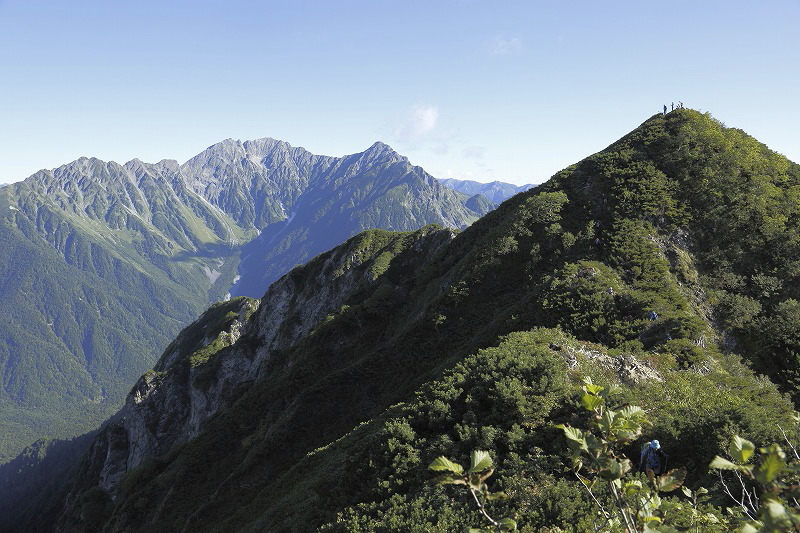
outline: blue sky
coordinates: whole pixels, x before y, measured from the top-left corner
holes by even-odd
[[[167,157],[182,162],[222,139],[277,138],[319,154],[338,156],[361,152],[380,139],[436,177],[524,183],[540,183],[559,170],[603,148],[673,101],[711,114],[729,126],[738,127],[794,161],[800,162],[800,0],[655,2],[641,1],[366,0],[274,1],[139,0],[135,2],[81,0],[0,0],[0,183],[19,181],[41,168],[53,168],[84,155],[124,162],[136,157],[152,163]]]

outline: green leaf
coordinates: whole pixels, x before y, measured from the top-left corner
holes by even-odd
[[[597,462],[600,467],[598,473],[601,478],[608,481],[618,480],[623,477],[626,472],[630,470],[631,465],[629,460],[625,459],[620,462],[610,457],[602,457]]]
[[[587,376],[583,378],[583,389],[588,392],[596,395],[603,391],[604,387],[599,385],[595,385],[590,377]]]
[[[585,434],[582,430],[561,424],[554,426],[563,430],[566,437],[570,440],[578,444],[580,449],[588,451]]]
[[[764,523],[764,530],[773,531],[790,531],[796,528],[790,528],[790,524],[796,524],[797,515],[793,515],[784,505],[781,501],[769,500],[761,507],[766,509],[762,510],[760,517]]]
[[[618,410],[618,414],[626,418],[639,418],[645,415],[645,411],[641,407],[634,405],[626,405]]]
[[[502,492],[496,492],[492,493],[490,492],[486,494],[487,501],[492,501],[499,500],[497,501],[506,500],[508,497],[506,493],[501,491]]]
[[[585,432],[585,446],[584,450],[591,454],[591,455],[596,456],[601,453],[605,446],[604,441],[598,438],[590,432]]]
[[[592,395],[597,395],[604,390],[604,387],[603,387],[599,385],[589,384],[585,384],[583,387],[586,392]]]
[[[625,482],[622,488],[626,496],[632,496],[640,494],[644,492],[649,492],[649,489],[645,490],[640,481],[636,480]]]
[[[588,410],[593,411],[599,407],[603,404],[603,399],[597,396],[588,394],[584,394],[581,399],[581,402],[584,408]]]
[[[730,454],[737,463],[746,463],[753,454],[755,450],[755,447],[753,443],[736,435],[732,439],[729,449]]]
[[[759,482],[764,484],[772,482],[780,473],[786,465],[785,461],[777,454],[773,453],[770,453],[764,457],[762,463],[756,468],[754,473],[755,477]]]
[[[611,432],[616,414],[613,410],[606,410],[602,415],[597,422],[599,428],[606,436]]]
[[[517,525],[515,521],[509,518],[504,518],[499,520],[498,519],[498,523],[500,531],[513,531],[517,529]]]
[[[767,448],[761,448],[760,451],[762,455],[773,454],[777,455],[781,459],[785,461],[786,455],[782,448],[778,445],[774,443]]]
[[[662,492],[670,492],[680,487],[684,482],[687,472],[685,467],[680,467],[682,468],[675,469],[655,478],[656,486],[656,490]]]
[[[580,474],[579,472],[575,471],[574,473],[579,480],[590,488],[590,489],[593,488],[596,481],[596,477],[591,479],[587,477]]]
[[[718,456],[716,456],[709,465],[709,468],[713,469],[730,470],[744,470],[746,469],[743,465],[738,465],[728,460]]]
[[[433,461],[428,467],[428,469],[436,471],[441,471],[445,470],[459,474],[463,474],[463,467],[460,465],[451,461],[444,456],[440,456]]]
[[[681,489],[684,494],[685,495],[690,498],[692,498],[693,495],[691,490],[687,487],[686,486],[682,486]]]
[[[471,467],[469,471],[470,473],[479,472],[486,470],[492,467],[493,463],[492,459],[489,452],[481,450],[473,450],[471,458]]]
[[[462,477],[456,474],[447,472],[438,475],[431,479],[431,482],[435,484],[454,484],[458,485],[460,484],[467,485],[467,481]]]

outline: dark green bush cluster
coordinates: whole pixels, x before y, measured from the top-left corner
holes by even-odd
[[[540,531],[556,527],[569,531],[590,531],[598,522],[598,511],[579,483],[563,472],[566,443],[551,429],[554,422],[580,423],[578,400],[571,391],[562,354],[564,349],[588,348],[556,331],[538,330],[509,336],[499,347],[487,349],[457,365],[442,378],[423,387],[412,402],[392,408],[378,430],[363,437],[358,454],[348,459],[348,489],[361,502],[340,513],[339,518],[323,528],[327,531],[389,531],[391,527],[417,532],[436,527],[449,531],[476,525],[474,502],[466,495],[443,500],[442,487],[426,485],[423,467],[440,455],[464,461],[474,449],[492,449],[496,468],[490,490],[503,490],[508,496],[507,501],[486,503],[492,516],[514,517],[522,531]],[[620,450],[636,465],[642,441],[658,437],[670,455],[670,465],[686,468],[686,484],[693,489],[703,484],[718,492],[716,476],[708,471],[708,465],[735,433],[749,436],[762,443],[780,436],[779,426],[793,436],[791,405],[766,381],[759,382],[744,368],[731,361],[725,372],[705,374],[665,369],[664,381],[619,388],[616,402],[641,401],[653,425],[647,425],[634,443]],[[605,374],[582,358],[579,364],[605,382]]]

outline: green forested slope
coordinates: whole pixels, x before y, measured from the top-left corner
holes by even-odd
[[[800,323],[800,277],[800,166],[773,152],[740,130],[727,128],[709,116],[690,110],[678,110],[663,117],[658,115],[608,149],[557,175],[546,188],[563,190],[571,196],[573,209],[590,213],[601,224],[596,232],[609,246],[606,257],[615,262],[620,235],[643,230],[647,233],[668,236],[683,249],[667,250],[675,275],[717,321],[725,346],[750,358],[756,369],[771,376],[797,400],[797,381]],[[696,262],[698,279],[694,277],[691,261]],[[630,267],[626,275],[639,275]]]
[[[673,466],[687,466],[687,486],[707,485],[717,506],[727,501],[707,465],[735,433],[762,445],[798,436],[792,417],[794,405],[779,389],[796,395],[797,289],[798,167],[745,135],[693,110],[680,110],[650,119],[617,143],[565,170],[540,187],[514,197],[467,229],[434,255],[416,252],[374,257],[376,283],[355,294],[295,346],[270,353],[259,380],[243,388],[236,401],[206,424],[198,437],[126,473],[114,502],[97,486],[87,459],[59,523],[69,529],[123,531],[165,530],[372,531],[459,531],[475,522],[470,500],[428,482],[427,463],[443,454],[462,461],[473,448],[493,449],[498,469],[493,479],[511,498],[493,509],[516,517],[523,531],[591,531],[596,509],[569,471],[566,444],[555,423],[582,424],[576,385],[587,374],[598,383],[623,385],[614,401],[641,404],[653,422],[641,439],[660,438]],[[230,350],[260,351],[259,332],[255,324]],[[299,282],[318,275],[319,262],[289,273]],[[756,375],[742,360],[771,375],[775,383]],[[634,442],[626,452],[635,460],[641,442]]]
[[[196,245],[221,245],[219,238],[185,226],[169,226],[164,213],[178,211],[153,192],[139,216],[125,210],[126,218],[108,222],[120,195],[100,186],[104,174],[93,168],[94,176],[82,193],[53,192],[52,175],[46,174],[0,190],[0,206],[3,216],[0,232],[0,312],[3,316],[0,343],[0,368],[4,369],[0,395],[0,460],[9,459],[24,445],[45,435],[74,435],[91,429],[116,410],[131,384],[170,338],[211,300],[223,297],[226,286],[213,287],[202,268],[219,269],[230,284],[235,272],[224,267],[232,250],[228,247],[213,255],[196,249]],[[118,174],[106,177],[110,184],[122,188],[124,171],[109,164]],[[94,206],[103,206],[81,211],[79,205]]]

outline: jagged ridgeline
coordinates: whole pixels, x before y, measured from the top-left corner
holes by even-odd
[[[761,445],[798,437],[789,393],[795,396],[798,343],[798,200],[800,168],[742,133],[690,109],[653,117],[612,146],[555,175],[548,183],[508,200],[461,233],[429,227],[413,233],[368,232],[294,270],[275,283],[260,302],[237,300],[213,308],[176,340],[153,371],[140,378],[121,413],[100,431],[75,474],[66,499],[29,500],[39,512],[25,525],[32,530],[57,522],[61,530],[290,531],[460,531],[479,522],[471,501],[429,481],[426,465],[442,454],[463,462],[472,449],[491,449],[498,469],[492,478],[510,497],[493,508],[516,519],[523,531],[592,530],[597,508],[564,465],[569,459],[563,434],[554,424],[582,425],[576,384],[586,375],[602,385],[621,384],[613,401],[644,406],[652,423],[642,438],[659,438],[673,465],[688,467],[687,485],[705,484],[722,505],[726,502],[707,466],[734,433]],[[759,377],[743,360],[773,379]],[[635,459],[641,442],[626,451]]]
[[[51,171],[41,171],[23,182],[0,188],[0,367],[3,379],[0,389],[0,463],[6,462],[25,446],[45,435],[70,436],[92,429],[119,408],[131,384],[155,362],[157,356],[182,327],[194,319],[212,302],[225,299],[226,294],[261,297],[269,284],[293,267],[369,228],[412,230],[433,223],[456,228],[465,227],[494,206],[485,197],[472,198],[441,186],[435,179],[380,142],[362,153],[339,158],[315,155],[271,138],[245,142],[226,141],[213,146],[182,165],[170,160],[151,165],[135,160],[124,165],[84,158]]]

